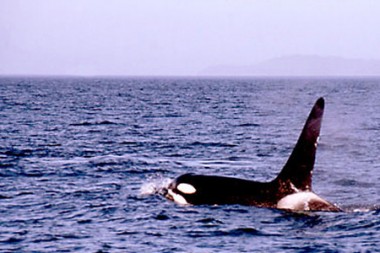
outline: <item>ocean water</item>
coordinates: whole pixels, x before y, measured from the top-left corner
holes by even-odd
[[[12,78],[1,77],[0,85],[0,252],[375,252],[380,250],[380,79],[318,79],[298,78],[258,79],[124,78]],[[179,206],[156,193],[180,174],[191,172],[206,174],[230,176],[261,181],[271,180],[277,175],[290,154],[311,108],[317,98],[322,96],[326,99],[325,115],[313,178],[313,189],[320,196],[342,207],[346,211],[341,213],[294,213],[278,210],[235,205],[229,206]]]

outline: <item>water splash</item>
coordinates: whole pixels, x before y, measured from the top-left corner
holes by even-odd
[[[372,204],[374,205],[353,205],[345,206],[342,208],[345,212],[350,213],[358,213],[367,212],[376,211],[380,210],[380,205],[376,204]]]
[[[161,175],[156,175],[147,179],[147,181],[143,183],[141,187],[140,188],[140,195],[147,195],[162,194],[165,188],[166,190],[172,181],[172,179],[170,178],[164,177]]]

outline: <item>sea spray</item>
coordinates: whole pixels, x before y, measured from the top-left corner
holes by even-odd
[[[165,177],[164,177],[161,175],[155,175],[150,177],[144,182],[143,183],[140,188],[140,195],[146,195],[161,194],[168,186],[172,180],[172,179]]]

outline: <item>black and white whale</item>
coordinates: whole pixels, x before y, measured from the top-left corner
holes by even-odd
[[[323,98],[318,98],[309,115],[299,138],[291,154],[282,170],[276,178],[269,182],[259,182],[229,177],[205,175],[185,174],[180,176],[170,183],[168,187],[165,191],[165,197],[180,204],[191,204],[195,205],[204,204],[218,205],[231,204],[237,204],[261,207],[283,209],[295,211],[342,211],[339,207],[327,201],[320,197],[312,191],[312,176],[313,170],[325,103]]]

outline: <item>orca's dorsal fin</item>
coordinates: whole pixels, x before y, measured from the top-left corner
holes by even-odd
[[[280,173],[275,180],[278,184],[283,194],[287,194],[300,191],[311,191],[312,175],[316,154],[318,138],[320,134],[320,130],[321,126],[324,109],[324,100],[321,96],[316,102],[311,111],[298,140],[288,160]]]

